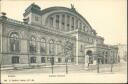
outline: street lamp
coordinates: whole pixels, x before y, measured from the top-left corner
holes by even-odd
[[[52,67],[52,73],[53,75],[53,70],[54,60],[53,54],[50,60]]]
[[[65,58],[66,64],[66,74],[68,74],[68,57],[66,55],[66,60]]]
[[[97,73],[99,73],[99,60],[100,60],[98,55],[97,60]]]
[[[113,71],[113,67],[114,59],[114,55],[111,53],[112,54],[111,59],[111,73]]]
[[[99,64],[101,59],[100,54],[97,54],[97,73],[101,72],[100,71],[99,68]]]
[[[51,70],[53,75],[53,71],[54,59],[53,54],[52,57],[48,58],[48,62],[49,60],[51,64]]]

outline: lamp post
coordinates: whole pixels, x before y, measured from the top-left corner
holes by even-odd
[[[99,65],[100,61],[100,56],[99,55],[101,54],[97,54],[97,73],[100,73]]]
[[[66,55],[66,74],[68,74],[68,57]]]
[[[113,63],[111,63],[111,73],[113,70],[112,71],[113,66]]]
[[[99,73],[99,56],[97,59],[97,73]]]
[[[113,71],[113,62],[114,62],[114,56],[113,55],[111,56],[111,73]],[[112,53],[111,53],[112,54]]]
[[[51,66],[52,70],[52,74],[53,74],[53,70],[54,66],[53,68],[54,62],[54,58],[52,54],[52,58],[50,60],[52,67]]]

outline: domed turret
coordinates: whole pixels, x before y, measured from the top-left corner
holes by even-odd
[[[36,25],[40,25],[41,23],[41,8],[37,5],[34,3],[33,3],[28,7],[26,8],[28,9],[26,9],[24,14],[22,15],[25,17],[22,19],[28,21],[25,23]]]

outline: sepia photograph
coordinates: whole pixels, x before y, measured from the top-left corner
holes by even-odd
[[[47,83],[127,83],[127,22],[127,0],[0,0],[0,83],[3,84],[25,84],[30,83],[28,84]]]

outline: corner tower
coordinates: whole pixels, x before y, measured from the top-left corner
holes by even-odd
[[[25,19],[23,19],[25,23],[35,25],[41,25],[42,21],[41,20],[41,8],[37,5],[34,3],[32,3],[28,8],[27,6],[27,10],[26,8],[24,15],[23,13],[24,18]]]

